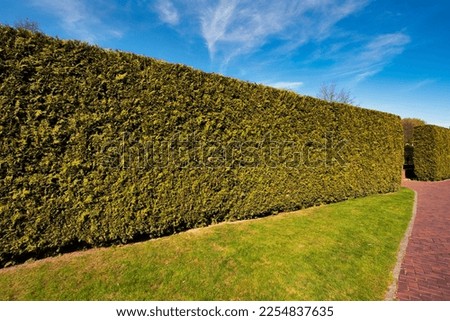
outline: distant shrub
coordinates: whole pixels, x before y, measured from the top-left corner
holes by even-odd
[[[14,27],[20,29],[25,29],[34,32],[41,32],[39,25],[36,21],[32,21],[27,18],[26,19],[17,21],[14,25]]]
[[[442,180],[450,178],[450,129],[445,128],[432,125],[425,125],[423,126],[415,127],[413,136],[414,148],[414,168],[415,174],[419,180],[426,180],[433,181]]]
[[[244,219],[377,193],[396,191],[400,186],[402,161],[402,128],[398,116],[300,96],[294,93],[224,77],[128,53],[105,50],[76,41],[58,40],[22,29],[0,27],[0,228],[0,265],[11,264],[33,257],[39,257],[86,246],[99,246],[164,235],[225,220]]]

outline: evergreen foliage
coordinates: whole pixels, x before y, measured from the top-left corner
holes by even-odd
[[[423,126],[415,127],[413,136],[414,148],[414,170],[415,174],[419,180],[436,181],[450,178],[450,129],[445,128],[432,125],[425,125]]]
[[[160,236],[225,220],[244,219],[377,193],[395,192],[400,186],[403,157],[403,136],[400,118],[393,115],[300,96],[294,93],[203,72],[187,67],[128,53],[106,50],[80,42],[60,40],[26,30],[0,26],[0,266],[13,264],[31,257],[41,257],[81,247],[101,246]]]

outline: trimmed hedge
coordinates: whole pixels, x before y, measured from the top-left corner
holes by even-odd
[[[160,236],[225,220],[244,219],[377,193],[396,191],[401,183],[403,133],[399,116],[320,100],[285,91],[233,79],[128,53],[106,50],[79,42],[54,39],[42,34],[0,26],[0,201],[0,265],[14,264],[31,257],[40,257],[82,247],[100,246]]]
[[[450,129],[445,128],[432,125],[425,125],[423,126],[415,127],[413,136],[414,150],[414,168],[415,174],[419,180],[434,181],[442,180],[450,178]]]

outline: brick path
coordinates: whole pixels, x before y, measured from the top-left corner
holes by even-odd
[[[445,301],[450,300],[450,180],[439,182],[423,182],[403,180],[403,185],[416,191],[418,195],[416,216],[404,259],[402,263],[399,277],[397,295],[397,300]]]

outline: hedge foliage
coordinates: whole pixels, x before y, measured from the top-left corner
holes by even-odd
[[[432,125],[425,125],[423,126],[415,127],[413,136],[414,150],[414,170],[415,174],[419,180],[436,181],[450,178],[450,129],[445,128]]]
[[[400,187],[403,135],[399,117],[393,115],[320,100],[256,84],[249,83],[133,54],[107,50],[76,41],[59,40],[37,33],[0,26],[0,162],[0,265],[13,264],[31,257],[40,257],[82,247],[99,246],[160,236],[225,220],[244,219],[377,193],[395,191]]]

